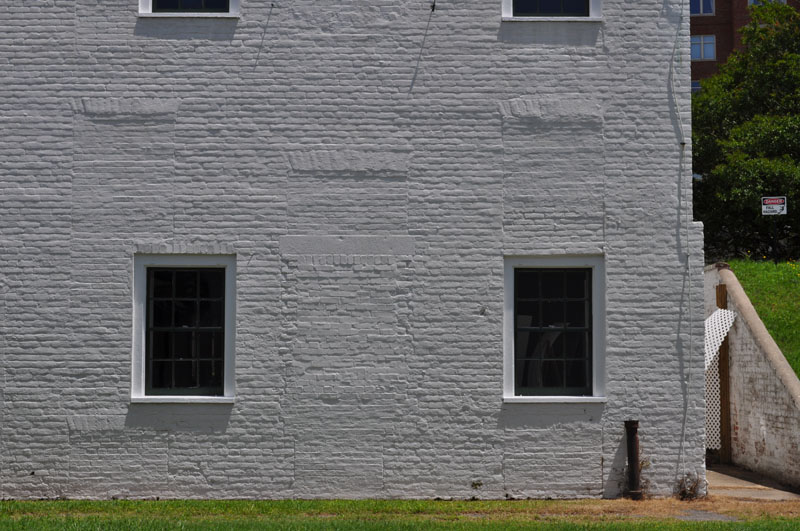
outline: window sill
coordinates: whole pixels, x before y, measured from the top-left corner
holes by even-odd
[[[180,12],[160,12],[158,13],[138,13],[138,18],[213,18],[236,19],[240,18],[239,13],[212,13],[204,12],[200,13]]]
[[[512,17],[504,16],[500,18],[504,22],[582,22],[597,23],[603,21],[602,17]]]
[[[607,403],[607,397],[603,396],[517,396],[503,397],[503,403],[545,403],[584,404]]]
[[[130,403],[166,404],[235,404],[235,397],[214,397],[192,396],[142,396],[140,397],[131,397]]]

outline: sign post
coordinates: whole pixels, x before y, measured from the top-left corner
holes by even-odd
[[[787,200],[786,196],[769,196],[769,197],[761,197],[762,215],[766,216],[787,215]],[[777,217],[773,224],[773,245],[772,247],[773,259],[777,267],[778,258],[777,249],[779,241],[777,226]]]

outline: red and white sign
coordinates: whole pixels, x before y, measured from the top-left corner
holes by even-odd
[[[762,215],[783,215],[787,214],[787,200],[785,196],[776,196],[774,197],[762,197]]]

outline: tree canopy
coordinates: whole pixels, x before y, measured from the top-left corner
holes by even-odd
[[[743,49],[733,53],[717,75],[702,82],[700,92],[694,94],[692,104],[693,130],[693,169],[703,177],[694,186],[695,217],[704,222],[707,258],[716,259],[749,254],[760,257],[784,258],[800,256],[800,82],[800,13],[792,7],[774,1],[752,8],[750,23],[742,29]],[[788,215],[761,216],[761,196],[787,196]]]

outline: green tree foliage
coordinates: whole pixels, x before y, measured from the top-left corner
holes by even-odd
[[[746,254],[782,258],[800,256],[800,85],[800,13],[788,5],[776,3],[766,3],[751,10],[752,20],[742,31],[744,50],[733,53],[717,75],[703,82],[701,91],[693,95],[693,170],[704,177],[694,185],[695,217],[705,223],[706,257],[714,259]],[[761,216],[760,197],[787,195],[788,216]]]

